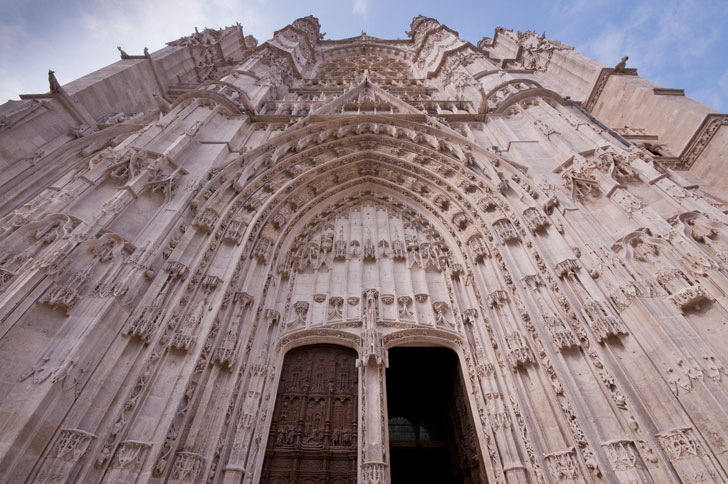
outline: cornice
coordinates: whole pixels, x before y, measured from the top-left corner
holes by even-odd
[[[455,31],[444,25],[439,25],[439,26],[426,32],[418,48],[416,49],[414,58],[418,58],[421,51],[424,47],[427,42],[428,38],[435,33],[442,30],[448,31],[460,40],[458,32]]]
[[[315,61],[316,54],[316,50],[314,48],[311,44],[309,39],[305,32],[290,24],[274,32],[273,36],[276,38],[279,34],[284,32],[290,30],[300,35],[304,38],[306,46],[310,54],[313,61]]]
[[[601,69],[593,87],[587,99],[584,103],[584,107],[588,112],[593,112],[595,106],[604,89],[609,78],[613,75],[624,75],[637,76],[637,69],[631,68],[624,69],[624,71],[620,73],[616,72],[614,68],[608,68],[606,67]]]
[[[715,135],[721,126],[728,126],[728,114],[711,113],[706,116],[685,147],[679,157],[679,161],[673,168],[683,170],[688,170],[693,166]]]

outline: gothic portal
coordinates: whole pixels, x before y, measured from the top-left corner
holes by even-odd
[[[623,62],[608,68],[545,36],[502,29],[474,46],[434,19],[417,16],[405,41],[366,36],[326,41],[315,17],[297,19],[260,45],[238,25],[194,33],[152,53],[123,54],[115,64],[62,87],[49,71],[50,91],[0,105],[0,483],[327,483],[397,484],[430,478],[443,483],[723,483],[728,481],[728,233],[725,198],[728,181],[728,118],[684,96],[681,90],[656,86]]]

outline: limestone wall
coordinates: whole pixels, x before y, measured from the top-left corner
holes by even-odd
[[[349,453],[336,459],[353,483],[387,484],[391,481],[385,375],[390,347],[443,346],[455,351],[473,424],[466,429],[453,472],[465,482],[547,483],[726,482],[728,465],[728,329],[728,221],[723,204],[665,164],[665,158],[628,141],[549,85],[537,69],[502,65],[431,18],[415,17],[408,40],[394,43],[363,35],[342,41],[321,41],[318,20],[308,16],[277,32],[274,41],[245,46],[245,54],[232,66],[225,55],[195,66],[198,86],[181,86],[173,103],[145,119],[123,121],[63,143],[5,181],[0,243],[0,482],[247,483],[330,479],[329,469],[287,465],[265,475],[265,450],[276,444],[278,456],[337,453],[336,441],[316,415],[287,428],[283,441],[271,427],[285,356],[291,349],[323,344],[344,346],[356,352],[357,409]],[[331,392],[344,381],[303,381],[308,407],[335,401]],[[716,157],[725,135],[721,116],[705,127],[701,156]],[[207,30],[168,48],[168,60],[199,48],[205,59],[205,38],[219,35]],[[78,95],[60,90],[45,102],[52,106]],[[146,59],[138,59],[116,75],[132,75]],[[104,80],[82,91],[102,97]],[[33,118],[20,125],[32,137]],[[653,138],[634,130],[631,140]],[[235,27],[237,46],[246,43]],[[706,169],[699,156],[694,170]]]

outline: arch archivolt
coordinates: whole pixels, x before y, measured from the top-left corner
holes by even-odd
[[[233,436],[239,449],[251,449],[246,467],[259,470],[276,389],[275,371],[287,351],[298,346],[323,343],[353,347],[365,361],[396,345],[441,345],[455,350],[460,357],[473,407],[485,425],[486,398],[474,382],[493,371],[492,360],[502,367],[515,358],[513,367],[529,365],[517,357],[529,353],[527,335],[515,334],[512,322],[523,308],[513,282],[523,267],[514,266],[501,252],[517,251],[526,262],[534,256],[525,249],[535,239],[525,213],[541,210],[533,199],[541,195],[520,169],[488,152],[470,146],[458,136],[437,128],[415,129],[405,121],[393,121],[380,117],[360,117],[367,120],[336,127],[327,121],[294,129],[298,142],[284,135],[240,157],[213,174],[191,204],[193,210],[185,216],[189,226],[168,260],[169,278],[185,289],[180,291],[181,311],[158,318],[179,326],[173,337],[196,324],[214,328],[204,346],[209,348],[211,362],[227,370],[241,369],[241,388],[248,388],[239,405],[240,420],[259,411],[254,432]],[[346,217],[348,227],[367,210],[375,222],[395,227],[405,247],[404,258],[393,260],[394,237],[389,233],[384,247],[377,231],[372,233],[374,257],[364,255],[366,239],[360,230],[357,240],[360,254],[351,254],[353,236],[347,234],[345,252],[335,262],[331,253],[338,239],[337,226]],[[319,264],[328,230],[333,238],[326,265]],[[198,307],[213,306],[222,300],[220,312],[209,317],[196,311]],[[388,271],[410,283],[402,287],[388,283],[383,274]],[[373,311],[365,312],[365,292],[376,288]],[[301,264],[308,250],[314,250],[314,263]],[[329,318],[338,305],[352,310]],[[365,313],[375,318],[374,333],[366,323]],[[408,248],[406,230],[417,236]],[[188,266],[182,270],[174,265],[182,260]],[[400,310],[412,312],[412,317],[401,317]],[[424,251],[432,264],[424,262]]]
[[[516,332],[513,321],[528,314],[514,280],[545,265],[533,248],[534,239],[550,222],[534,199],[543,195],[518,168],[483,150],[471,149],[454,135],[408,128],[406,121],[388,124],[376,117],[336,128],[326,122],[299,128],[296,143],[286,134],[268,143],[268,148],[249,152],[215,173],[193,202],[195,213],[191,223],[199,237],[210,237],[211,243],[195,272],[201,280],[217,260],[239,260],[234,270],[218,276],[225,294],[250,294],[255,307],[240,316],[236,335],[249,326],[248,367],[268,367],[268,376],[249,405],[260,407],[262,417],[252,435],[265,436],[275,393],[274,370],[290,347],[319,343],[338,344],[356,349],[364,361],[397,345],[442,345],[454,349],[461,357],[467,384],[475,389],[480,378],[495,371],[491,360],[503,368],[527,368],[534,359],[528,344],[539,335]],[[357,237],[359,254],[352,254],[353,237],[347,233],[345,250],[338,260],[332,260],[338,225],[346,217],[349,230],[353,220],[367,210],[378,224],[395,220],[404,246],[406,224],[418,237],[399,262],[382,250],[393,251],[394,237],[388,236],[383,247],[377,231],[372,233],[374,256],[365,262],[363,231]],[[482,424],[488,411],[484,394],[476,390],[468,392]],[[388,288],[384,273],[395,266],[409,286]],[[419,261],[424,250],[431,250],[440,268]],[[218,333],[229,333],[233,318],[222,315]],[[376,289],[375,304],[365,307],[366,292]],[[262,466],[263,453],[253,454],[251,468]],[[373,334],[366,323],[365,313],[376,321]],[[448,148],[441,140],[451,140],[463,151]],[[411,311],[413,318],[401,317],[400,310]],[[533,212],[541,224],[531,224]],[[336,315],[337,306],[349,310]],[[260,381],[252,373],[247,381]]]
[[[357,130],[349,133],[348,139],[333,138],[327,143],[286,156],[280,156],[281,147],[272,153],[260,152],[255,159],[244,158],[241,163],[246,165],[242,172],[238,169],[229,167],[216,176],[194,202],[192,206],[209,205],[217,215],[226,208],[219,206],[226,202],[217,203],[217,197],[211,197],[213,191],[223,192],[220,187],[232,180],[232,188],[239,186],[238,179],[246,180],[253,178],[246,189],[237,194],[232,206],[234,210],[246,205],[250,212],[260,211],[255,223],[261,223],[272,208],[271,204],[264,205],[278,191],[288,199],[288,205],[297,203],[292,193],[297,187],[310,183],[312,175],[323,174],[352,162],[356,158],[374,158],[378,160],[389,157],[386,162],[396,165],[401,172],[410,171],[421,177],[421,187],[434,187],[443,182],[450,193],[448,197],[463,200],[462,192],[469,194],[488,189],[487,185],[497,185],[501,190],[506,174],[516,175],[519,171],[512,168],[506,163],[500,164],[499,173],[489,161],[480,162],[481,174],[477,175],[474,171],[464,168],[462,160],[452,158],[416,143],[423,140],[410,131],[408,138],[402,139],[389,138],[378,131],[376,123],[362,123],[347,128]],[[275,162],[275,168],[265,168]],[[309,198],[317,196],[314,192]],[[342,135],[340,127],[338,135]],[[373,130],[374,134],[365,130]]]
[[[274,360],[280,363],[287,352],[295,348],[303,346],[319,344],[332,344],[342,346],[356,350],[359,353],[360,348],[358,335],[344,330],[331,328],[316,328],[314,329],[301,329],[287,334],[279,339],[276,344],[276,348],[277,356]]]
[[[373,122],[350,124],[341,138],[332,136],[319,145],[283,154],[272,167],[266,168],[266,157],[270,152],[262,151],[254,158],[244,157],[244,167],[236,162],[225,168],[209,182],[193,204],[197,209],[194,225],[212,233],[225,245],[239,246],[232,249],[241,259],[236,272],[254,269],[265,276],[265,284],[246,291],[259,293],[258,301],[265,301],[272,284],[280,284],[280,278],[290,278],[288,284],[292,289],[298,276],[291,269],[290,255],[301,261],[301,251],[307,250],[311,233],[331,223],[331,216],[368,197],[374,203],[408,214],[407,224],[418,218],[434,220],[436,226],[428,228],[446,241],[447,255],[443,260],[453,278],[472,277],[474,265],[498,252],[493,243],[495,233],[502,244],[529,238],[520,219],[532,211],[545,219],[536,206],[521,207],[523,214],[514,213],[515,206],[502,193],[512,189],[523,199],[531,198],[518,170],[505,163],[498,165],[498,172],[489,157],[476,163],[475,170],[438,151],[416,144],[417,136],[397,138],[380,133]],[[446,313],[458,327],[462,319],[452,296],[452,288],[448,286],[448,300],[446,309],[439,305],[436,314]],[[291,306],[297,302],[292,294],[276,296],[286,304],[279,308],[281,325],[287,325]],[[244,191],[235,190],[238,178],[249,180]],[[479,294],[484,288],[470,284],[476,300],[483,301]],[[320,251],[321,234],[315,244]],[[315,130],[319,137],[327,130]],[[394,240],[387,240],[390,250]],[[242,279],[234,284],[244,286]],[[472,309],[466,305],[459,310]],[[311,296],[319,293],[312,289]]]
[[[220,226],[218,231],[228,233],[232,224],[237,232],[244,230],[245,236],[236,238],[223,236],[223,241],[231,240],[241,244],[243,257],[249,254],[259,258],[263,262],[282,259],[283,241],[303,223],[303,213],[319,219],[324,215],[323,204],[345,190],[368,181],[376,192],[389,185],[395,197],[382,201],[393,206],[396,198],[407,197],[414,205],[425,208],[428,217],[440,221],[439,231],[448,235],[450,243],[458,249],[450,253],[464,254],[450,262],[460,272],[464,272],[463,262],[470,272],[473,263],[494,250],[486,240],[492,240],[499,223],[507,224],[506,204],[498,193],[489,186],[494,181],[483,176],[478,176],[451,162],[447,164],[433,161],[436,157],[448,163],[448,158],[425,150],[424,154],[434,157],[429,159],[416,151],[417,145],[406,143],[393,143],[385,136],[355,135],[348,140],[358,148],[363,144],[369,147],[369,151],[347,154],[344,150],[339,157],[334,150],[331,158],[318,164],[317,158],[306,152],[295,154],[278,162],[275,175],[269,169],[255,177],[251,188],[236,195],[234,201],[228,203],[224,218],[227,228]],[[208,202],[216,203],[216,196],[212,195],[207,201],[199,200],[198,213],[205,213]],[[474,252],[469,263],[462,259],[469,244]],[[478,200],[472,200],[469,191],[486,196]],[[220,179],[211,182],[212,186],[218,185],[218,192],[231,192],[221,189]],[[304,167],[303,173],[293,172],[294,167]],[[274,275],[270,266],[267,287]],[[501,211],[496,216],[485,213]],[[329,213],[342,207],[329,208]]]
[[[498,85],[492,89],[484,96],[481,111],[482,113],[485,108],[488,112],[493,112],[498,114],[507,112],[509,107],[528,99],[535,98],[542,98],[553,103],[564,104],[563,98],[553,91],[545,88],[533,79],[521,78],[510,80]]]
[[[465,154],[476,154],[491,160],[506,163],[512,163],[484,149],[453,130],[435,120],[429,120],[425,123],[420,123],[400,117],[392,117],[373,114],[352,115],[354,116],[343,120],[332,117],[311,121],[312,117],[305,118],[284,133],[267,141],[258,147],[243,154],[238,160],[242,166],[257,160],[256,166],[277,163],[285,157],[296,155],[311,156],[319,154],[316,150],[306,151],[311,148],[321,147],[325,150],[336,146],[332,141],[342,140],[346,145],[352,136],[363,134],[374,134],[405,142],[409,140],[424,149],[429,146],[428,154],[447,162],[438,155],[449,156],[456,162],[466,161]]]

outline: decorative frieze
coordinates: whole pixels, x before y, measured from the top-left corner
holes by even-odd
[[[112,467],[115,468],[137,471],[141,470],[152,444],[147,442],[128,440],[120,443],[113,461],[112,462]]]
[[[534,233],[538,232],[547,227],[550,223],[549,219],[537,208],[533,207],[529,207],[523,212],[523,216],[525,220],[526,224],[530,231]]]
[[[507,358],[512,368],[515,370],[520,367],[525,366],[535,361],[532,353],[524,337],[517,331],[515,331],[506,336],[506,341],[508,349]]]
[[[701,304],[711,303],[712,299],[700,285],[694,285],[685,288],[679,292],[669,297],[669,298],[681,311],[685,311],[691,308],[700,309]]]
[[[290,326],[305,326],[308,312],[310,304],[305,301],[297,301],[294,305],[294,312],[296,316],[296,319],[290,323]]]
[[[565,350],[579,345],[578,339],[571,329],[559,318],[553,315],[544,316],[545,323],[554,344],[561,350]]]
[[[609,315],[601,303],[594,301],[585,303],[584,308],[589,318],[589,325],[594,332],[600,342],[604,342],[611,336],[616,336],[623,335],[628,333],[621,320],[616,317]]]
[[[202,455],[191,452],[177,452],[170,474],[169,481],[173,483],[196,483],[201,471],[202,471],[205,463],[205,459]]]
[[[146,343],[149,343],[153,334],[159,325],[164,309],[162,302],[156,302],[143,308],[141,312],[127,327],[124,331],[125,335],[138,337]]]
[[[622,471],[634,469],[639,461],[639,454],[633,441],[629,440],[614,440],[602,444],[606,451],[612,468],[616,471]]]
[[[386,484],[388,481],[388,467],[385,463],[377,462],[367,462],[362,465],[362,484]]]
[[[503,243],[519,241],[520,237],[518,233],[513,225],[509,220],[505,219],[501,219],[494,222],[493,226],[497,235]]]
[[[572,448],[565,451],[546,454],[544,456],[550,475],[557,482],[563,482],[575,480],[581,478],[575,450]]]
[[[400,296],[397,298],[399,309],[399,319],[406,319],[410,320],[413,319],[413,315],[411,311],[412,299],[410,296]]]
[[[695,163],[721,127],[728,126],[728,117],[724,114],[716,114],[710,113],[705,119],[700,128],[683,150],[680,156],[680,168],[687,170]]]
[[[343,305],[344,299],[340,296],[334,296],[329,298],[329,303],[330,309],[328,313],[328,320],[333,321],[342,319],[343,315]]]
[[[77,462],[83,457],[92,441],[96,438],[96,435],[88,432],[77,429],[61,429],[54,445],[53,449],[52,458],[73,462]]]
[[[695,436],[692,428],[678,428],[657,434],[657,437],[662,448],[668,455],[671,461],[675,461],[697,457],[703,454],[702,446]]]

